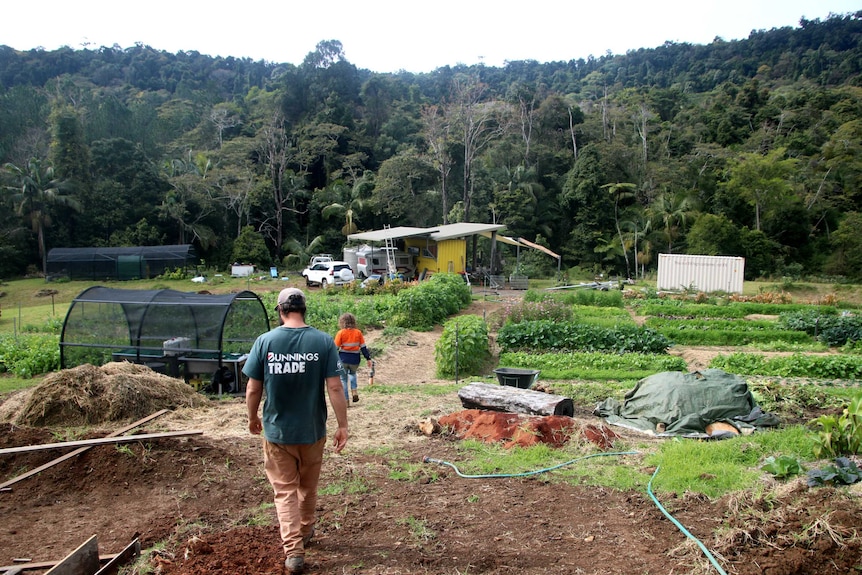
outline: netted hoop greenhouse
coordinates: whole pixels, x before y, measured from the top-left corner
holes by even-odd
[[[209,381],[214,374],[227,372],[238,385],[241,380],[241,368],[256,337],[269,329],[269,319],[263,301],[252,291],[218,295],[170,290],[127,290],[95,286],[84,291],[73,300],[66,315],[60,339],[61,365],[63,369],[89,363],[97,366],[112,361],[128,361],[147,365],[158,371],[198,384]]]
[[[117,280],[129,280],[156,277],[174,269],[185,269],[194,264],[197,260],[193,246],[189,244],[182,245],[119,247],[52,248],[47,255],[47,269],[48,279],[65,278],[73,280],[90,280],[94,281]]]

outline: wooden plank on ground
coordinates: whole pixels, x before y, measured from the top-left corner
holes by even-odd
[[[463,406],[469,409],[486,409],[498,411],[536,415],[558,415],[572,417],[574,413],[573,399],[562,396],[508,386],[474,382],[459,389],[458,394]]]
[[[48,571],[46,575],[94,575],[99,569],[99,558],[97,536],[93,535],[89,539],[52,568]]]
[[[104,565],[95,575],[113,575],[119,572],[120,567],[128,563],[133,559],[139,557],[141,550],[141,545],[139,539],[135,538],[131,543],[113,558]]]
[[[128,443],[145,440],[187,436],[204,434],[202,430],[192,430],[188,431],[168,432],[127,436],[99,438],[95,439],[43,444],[1,449],[0,454],[11,454],[53,449],[84,446],[93,446],[107,444],[113,444]]]
[[[59,561],[47,561],[43,562],[30,562],[6,566],[0,566],[0,575],[9,575],[10,571],[14,572],[14,570],[30,571],[33,570],[43,571],[56,565]],[[99,556],[100,563],[108,562],[114,558],[118,554],[104,554]]]
[[[0,492],[11,491],[8,487],[20,481],[83,453],[90,449],[90,446],[86,446],[57,458],[40,466],[8,480],[0,484]],[[120,436],[127,432],[169,412],[169,409],[163,409],[122,428],[106,436],[107,437],[115,437]]]

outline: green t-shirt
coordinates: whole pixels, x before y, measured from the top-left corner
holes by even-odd
[[[243,369],[245,376],[263,381],[265,395],[262,414],[263,434],[267,441],[282,444],[313,444],[326,436],[327,408],[325,398],[325,378],[339,375],[340,366],[337,349],[331,336],[312,327],[292,328],[280,326],[258,337],[251,350]]]

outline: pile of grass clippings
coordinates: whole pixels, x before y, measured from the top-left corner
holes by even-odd
[[[139,419],[161,409],[175,409],[179,407],[198,407],[208,404],[209,400],[181,380],[158,373],[145,366],[124,362],[113,362],[100,367],[87,364],[47,375],[41,383],[28,391],[28,397],[24,398],[20,409],[11,422],[23,426],[74,426]]]

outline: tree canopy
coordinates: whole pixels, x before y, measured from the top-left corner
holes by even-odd
[[[426,74],[372,72],[349,63],[340,40],[321,40],[298,65],[203,55],[193,51],[172,54],[149,47],[17,51],[0,45],[0,164],[3,170],[0,222],[0,274],[23,273],[28,265],[44,269],[44,253],[49,248],[190,242],[207,262],[224,267],[242,254],[261,265],[294,262],[311,247],[338,254],[348,233],[391,225],[428,226],[459,221],[506,224],[510,234],[542,242],[563,256],[563,266],[631,276],[654,269],[660,252],[746,256],[750,276],[781,274],[788,265],[809,272],[862,278],[852,234],[862,203],[862,12],[801,21],[798,27],[754,31],[744,40],[697,45],[669,42],[657,47],[560,62],[513,61],[501,67],[448,65]]]

